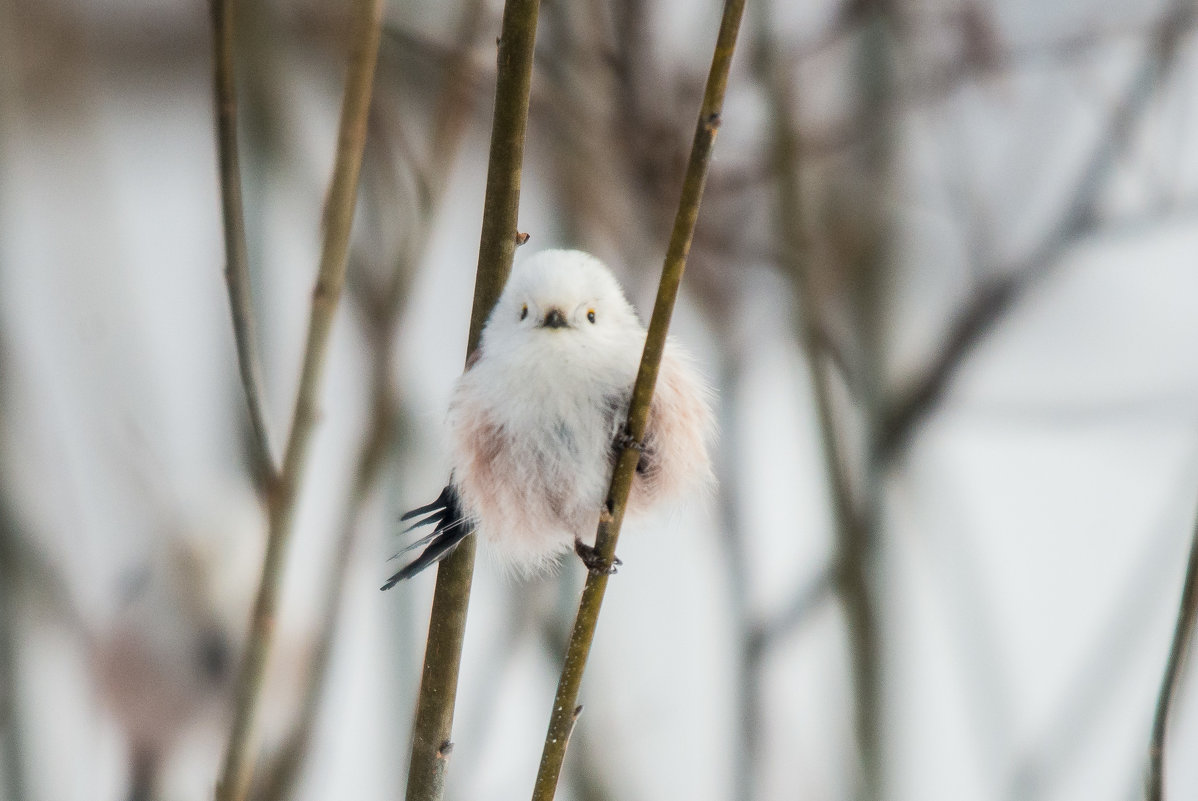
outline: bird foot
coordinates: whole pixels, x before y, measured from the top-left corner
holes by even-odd
[[[576,538],[574,546],[575,552],[592,575],[615,575],[618,571],[618,567],[624,563],[618,557],[614,557],[610,565],[606,562],[596,548],[587,544]]]
[[[613,443],[619,452],[628,448],[643,453],[644,447],[642,443],[633,437],[633,435],[624,427],[614,438]]]

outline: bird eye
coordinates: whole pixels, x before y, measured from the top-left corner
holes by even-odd
[[[596,314],[594,309],[588,309],[587,318],[590,323],[596,323]]]
[[[528,313],[528,308],[527,304],[523,304],[519,319],[522,321],[527,317]]]

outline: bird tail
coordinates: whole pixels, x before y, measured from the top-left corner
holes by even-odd
[[[407,512],[401,517],[401,521],[406,521],[419,517],[404,533],[425,525],[434,524],[433,531],[403,549],[402,553],[426,546],[422,553],[390,578],[381,588],[385,591],[402,581],[415,575],[431,565],[440,561],[450,554],[463,539],[473,532],[473,527],[463,513],[459,495],[451,483],[445,487],[434,502]]]

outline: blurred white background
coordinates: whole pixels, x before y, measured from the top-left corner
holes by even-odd
[[[880,798],[1129,801],[1140,797],[1151,719],[1177,611],[1198,493],[1198,27],[1192,3],[941,1],[763,3],[750,2],[683,297],[672,327],[718,389],[720,488],[705,502],[626,527],[587,673],[560,799],[733,800]],[[224,286],[207,4],[150,0],[3,0],[0,5],[0,613],[0,797],[14,799],[208,799],[229,726],[229,685],[258,577],[265,526],[247,456],[248,428]],[[499,4],[389,3],[345,298],[336,321],[319,422],[288,562],[255,798],[395,798],[401,793],[434,575],[379,593],[402,544],[398,514],[433,497],[446,479],[440,423],[464,354],[482,208]],[[533,237],[517,256],[552,246],[583,247],[610,261],[647,319],[718,19],[716,3],[543,0],[519,226]],[[294,403],[346,59],[344,5],[282,0],[239,10],[238,46],[247,222],[270,420],[281,439]],[[573,559],[536,582],[507,579],[482,551],[471,604],[447,798],[476,801],[528,796],[583,571]],[[341,554],[349,554],[330,667],[298,775],[281,786],[279,754],[293,735]],[[1168,798],[1198,798],[1198,703],[1189,669],[1169,731]],[[373,440],[386,456],[359,499],[362,448]],[[842,482],[830,481],[828,442]],[[380,401],[388,435],[373,427]]]

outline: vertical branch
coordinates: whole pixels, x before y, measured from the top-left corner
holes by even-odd
[[[527,123],[539,0],[506,0],[497,57],[497,82],[479,255],[468,342],[468,357],[477,347],[485,321],[500,294],[510,271],[515,251],[525,132]],[[469,536],[438,567],[420,690],[417,702],[406,796],[409,801],[435,801],[442,796],[449,754],[462,645],[469,602],[476,542]]]
[[[373,344],[371,387],[372,401],[370,425],[359,450],[354,481],[345,510],[325,598],[319,634],[297,720],[263,785],[260,801],[282,801],[290,797],[311,742],[327,680],[361,511],[377,484],[397,434],[397,421],[402,419],[403,409],[391,386],[391,371],[396,349],[396,333],[409,280],[427,248],[432,217],[440,205],[453,157],[458,150],[473,108],[469,90],[470,45],[476,38],[482,21],[481,0],[466,0],[462,5],[456,48],[439,95],[431,133],[432,155],[427,172],[427,194],[419,210],[419,220],[412,243],[397,258],[386,287],[382,305],[362,304],[368,315]]]
[[[332,570],[324,601],[320,628],[296,722],[265,777],[260,790],[253,796],[260,801],[283,801],[292,797],[294,787],[309,751],[325,689],[344,597],[344,588],[352,556],[359,515],[380,473],[393,435],[392,431],[398,410],[388,392],[375,400],[370,430],[362,444],[350,497],[340,528],[340,541],[334,551]]]
[[[234,0],[212,0],[211,8],[213,28],[214,63],[214,86],[218,155],[226,263],[225,275],[234,332],[240,376],[246,398],[255,445],[256,470],[265,487],[277,480],[277,469],[265,410],[264,383],[257,348],[257,339],[249,273],[237,136],[237,107],[233,61]]]
[[[718,500],[724,556],[729,588],[729,604],[736,631],[736,651],[735,704],[738,711],[736,728],[730,732],[733,767],[732,798],[742,801],[756,801],[759,795],[758,768],[763,717],[761,699],[761,658],[763,653],[749,606],[749,591],[751,580],[745,535],[741,525],[740,500],[743,494],[737,462],[740,450],[740,438],[737,424],[742,412],[740,377],[741,354],[735,353],[721,358],[718,386],[723,387],[720,425],[722,458],[718,466]]]
[[[5,498],[0,496],[0,737],[4,749],[0,756],[0,771],[4,776],[3,789],[6,797],[15,801],[24,801],[26,793],[22,731],[18,705],[20,678],[18,671],[16,639],[18,635],[18,557],[16,553],[16,525]]]
[[[1096,230],[1101,219],[1094,213],[1102,194],[1131,144],[1139,122],[1177,64],[1179,44],[1195,14],[1193,4],[1187,0],[1173,0],[1162,16],[1156,36],[1131,80],[1127,92],[1111,110],[1103,135],[1099,136],[1074,186],[1063,213],[1034,250],[1015,267],[1004,270],[1002,276],[989,280],[970,304],[959,311],[951,323],[938,355],[911,386],[902,389],[886,402],[875,433],[875,459],[885,464],[898,457],[921,423],[940,406],[963,363],[1026,293],[1052,271],[1068,248]]]
[[[608,784],[608,775],[602,762],[602,751],[593,747],[586,735],[585,731],[578,732],[580,746],[576,751],[576,757],[572,761],[568,784],[577,795],[580,801],[613,801],[617,795]],[[535,624],[538,635],[547,652],[554,653],[564,651],[568,646],[567,633],[558,623],[556,616],[540,616]]]
[[[651,400],[673,310],[693,236],[725,94],[730,66],[744,8],[744,0],[726,0],[678,208],[626,422],[626,433],[637,443],[644,437]],[[554,797],[570,735],[577,718],[577,698],[609,576],[601,570],[587,575],[559,682],[533,794],[534,801],[550,801]],[[606,565],[612,563],[638,456],[636,448],[624,447],[619,455],[596,536],[596,550]]]
[[[286,549],[291,534],[298,492],[317,418],[317,405],[331,327],[344,282],[349,239],[352,223],[381,27],[382,0],[357,0],[354,7],[354,36],[341,113],[334,172],[325,209],[323,247],[312,303],[302,369],[292,424],[279,478],[268,495],[269,531],[261,581],[253,610],[249,637],[235,688],[233,725],[216,794],[218,801],[243,801],[252,776],[254,742],[267,662],[270,654]]]
[[[1164,767],[1167,728],[1171,705],[1177,690],[1185,660],[1190,647],[1198,614],[1198,523],[1196,523],[1185,575],[1178,617],[1156,705],[1149,748],[1149,762],[1146,783],[1146,801],[1162,801],[1164,794]]]
[[[838,439],[832,404],[830,377],[822,358],[823,353],[821,311],[809,260],[804,258],[802,236],[803,205],[799,181],[799,143],[793,116],[795,104],[794,89],[783,60],[778,56],[767,7],[761,16],[758,33],[759,53],[771,109],[773,170],[777,183],[776,228],[783,260],[798,293],[800,336],[813,393],[838,550],[828,586],[836,586],[844,606],[854,678],[855,730],[863,771],[863,792],[867,798],[877,795],[878,725],[876,618],[867,576],[868,525],[856,508],[842,446]],[[801,604],[802,609],[814,608],[808,604]]]
[[[896,140],[895,46],[890,16],[895,10],[886,1],[869,4],[858,47],[857,64],[861,107],[866,111],[867,131],[859,161],[868,194],[860,197],[861,216],[854,222],[856,229],[851,233],[859,244],[848,265],[855,283],[857,324],[866,369],[863,401],[867,442],[876,441],[883,409],[882,396],[886,362],[885,291],[890,244],[888,213],[882,200],[893,180]],[[837,506],[837,553],[838,587],[846,622],[854,699],[854,729],[859,752],[861,777],[856,796],[867,801],[882,797],[883,728],[882,677],[878,591],[872,573],[881,517],[884,463],[869,455],[860,470],[859,486],[852,487],[842,460],[840,476],[832,480],[845,482],[845,487],[833,487]]]

